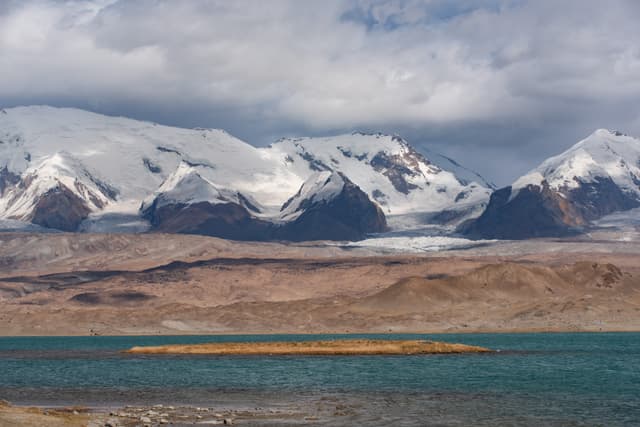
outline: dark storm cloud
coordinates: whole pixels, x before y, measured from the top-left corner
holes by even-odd
[[[54,0],[0,1],[0,103],[4,106],[39,103],[86,108],[103,113],[125,115],[174,125],[221,127],[254,144],[265,144],[282,135],[319,135],[358,129],[400,133],[414,143],[446,153],[503,184],[600,127],[618,128],[640,136],[640,26],[640,3],[633,1],[524,1],[520,0],[446,1],[273,1]]]

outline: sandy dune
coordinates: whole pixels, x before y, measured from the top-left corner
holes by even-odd
[[[473,250],[417,255],[389,254],[317,244],[297,245],[239,243],[204,237],[172,235],[0,234],[0,324],[5,335],[125,334],[386,332],[640,330],[640,251],[635,244],[563,241],[515,243],[507,242]]]

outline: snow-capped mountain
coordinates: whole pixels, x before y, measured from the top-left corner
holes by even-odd
[[[220,188],[199,174],[194,167],[182,163],[177,171],[167,179],[154,195],[146,199],[141,208],[141,215],[149,221],[154,229],[165,232],[176,232],[211,235],[238,240],[355,240],[364,238],[367,234],[386,231],[386,220],[379,207],[361,190],[340,173],[325,171],[314,174],[305,181],[297,193],[282,206],[278,217],[265,219],[262,211],[256,202],[238,192]]]
[[[144,200],[140,208],[140,213],[144,219],[148,220],[154,230],[175,233],[201,234],[239,240],[267,240],[271,238],[272,223],[255,217],[262,211],[249,198],[236,191],[220,187],[203,177],[198,171],[198,167],[183,162],[172,175],[168,177],[158,190]]]
[[[484,204],[488,199],[491,190],[480,176],[476,182],[461,178],[437,165],[418,152],[400,137],[381,134],[368,134],[356,132],[351,134],[319,138],[287,138],[279,140],[269,148],[270,152],[283,159],[288,170],[300,176],[307,176],[313,172],[330,170],[342,173],[380,205],[386,215],[395,215],[422,212],[437,212],[461,208],[465,206]],[[463,171],[461,166],[449,161],[451,165]],[[445,163],[445,157],[438,156]]]
[[[14,177],[15,185],[5,185],[3,196],[0,200],[0,211],[4,212],[6,217],[62,230],[75,230],[86,215],[90,212],[102,209],[117,196],[117,191],[111,188],[94,177],[84,168],[82,164],[66,152],[59,152],[45,158],[38,164],[27,168],[22,175],[22,179],[18,180]],[[3,170],[8,171],[7,165]]]
[[[367,234],[387,231],[387,225],[385,216],[380,208],[376,203],[372,202],[365,192],[342,173],[331,171],[322,171],[314,174],[305,181],[298,192],[282,206],[280,218],[282,222],[276,231],[278,238],[284,240],[317,240],[321,239],[338,240],[362,240]]]
[[[640,206],[640,140],[614,131],[600,129],[561,154],[550,158],[509,186],[493,193],[485,212],[470,225],[465,226],[465,231],[469,234],[486,237],[509,238],[523,238],[537,236],[554,236],[568,234],[596,219],[613,212],[626,210]]]
[[[167,205],[187,205],[205,202],[215,205],[233,203],[244,207],[258,215],[262,212],[258,203],[237,191],[222,188],[202,176],[197,170],[197,166],[191,166],[183,161],[178,167],[153,194],[144,200],[140,208],[141,212],[145,212],[153,205],[156,210]]]
[[[280,215],[280,219],[284,222],[295,220],[310,206],[332,200],[342,192],[346,184],[346,180],[341,174],[328,171],[322,171],[311,175],[302,185],[297,193],[282,206]]]
[[[484,204],[488,199],[489,189],[477,181],[470,182],[467,176],[459,178],[418,153],[399,137],[378,134],[370,135],[358,133],[324,138],[283,139],[269,147],[257,148],[238,139],[221,130],[209,129],[183,129],[119,117],[106,116],[75,109],[34,106],[0,110],[0,219],[22,220],[66,230],[107,230],[118,216],[131,220],[155,201],[165,198],[175,205],[224,200],[249,209],[251,216],[270,222],[288,221],[281,208],[311,176],[321,171],[339,172],[380,206],[387,215],[415,212],[437,212]],[[65,218],[65,212],[73,212],[72,218]],[[109,220],[100,225],[102,215]]]
[[[121,204],[133,200],[139,202],[152,193],[175,171],[182,162],[192,166],[198,166],[201,174],[216,184],[243,192],[258,194],[268,204],[278,206],[295,192],[303,180],[281,166],[281,160],[236,138],[221,130],[209,129],[182,129],[118,117],[105,116],[75,109],[36,106],[7,109],[0,116],[0,169],[5,167],[13,174],[21,175],[30,167],[59,152],[65,152],[77,160],[92,176],[116,189],[119,195],[111,204]]]

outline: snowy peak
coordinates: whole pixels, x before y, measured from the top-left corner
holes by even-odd
[[[376,203],[372,201],[361,189],[340,172],[321,171],[315,174],[305,181],[296,195],[284,204],[281,210],[280,223],[275,233],[278,238],[288,240],[359,240],[371,233],[376,233],[387,231],[387,222],[384,214]]]
[[[65,194],[83,206],[83,210],[91,212],[105,208],[108,204],[115,201],[117,197],[117,191],[90,174],[77,159],[65,152],[58,152],[45,158],[38,164],[25,170],[19,179],[15,179],[13,186],[5,189],[4,195],[0,202],[0,207],[3,216],[10,219],[31,220],[35,216],[45,195],[50,195],[57,192]]]
[[[614,212],[627,210],[640,206],[640,140],[614,131],[599,129],[561,154],[545,160],[542,164],[507,187],[494,192],[485,211],[473,222],[464,226],[462,231],[469,235],[487,238],[523,238],[549,236],[560,236],[578,232],[592,221]]]
[[[223,188],[215,184],[201,175],[196,167],[182,161],[176,170],[168,177],[154,194],[145,199],[141,207],[142,212],[146,211],[152,203],[156,209],[169,205],[187,205],[206,202],[211,205],[233,203],[242,206],[255,213],[262,212],[257,202],[235,190]]]
[[[315,174],[305,181],[296,195],[283,206],[279,217],[261,214],[260,209],[240,193],[225,189],[220,189],[201,175],[194,167],[182,164],[170,178],[163,184],[154,197],[147,200],[141,208],[141,215],[150,222],[152,228],[159,231],[210,235],[237,240],[287,240],[292,241],[315,240],[353,240],[365,237],[368,233],[386,231],[386,221],[383,213],[360,189],[339,173],[326,171]]]
[[[578,188],[582,183],[592,183],[598,180],[610,179],[624,191],[640,196],[640,140],[623,134],[617,131],[599,129],[564,152],[548,159],[532,171],[515,182],[512,187],[516,191],[528,185],[541,185],[542,181],[546,181],[551,189],[558,190],[566,190]]]
[[[157,200],[158,207],[168,204],[189,204],[201,202],[208,202],[213,204],[229,202],[230,200],[224,197],[214,184],[200,175],[195,168],[185,162],[181,162],[178,167],[162,184],[156,192],[145,201],[146,204],[150,200]]]
[[[307,208],[312,205],[329,201],[334,198],[342,192],[345,185],[345,178],[339,173],[327,171],[323,171],[314,174],[305,181],[298,192],[282,206],[280,217],[282,221],[290,221],[295,219]]]
[[[119,201],[130,204],[134,201],[140,202],[155,191],[174,172],[181,162],[197,167],[203,177],[225,188],[233,188],[260,199],[261,203],[278,207],[294,193],[303,179],[292,175],[282,168],[280,161],[272,158],[269,154],[242,141],[221,130],[209,129],[183,129],[119,117],[111,117],[75,109],[34,106],[7,109],[7,114],[0,116],[0,170],[5,166],[13,173],[20,174],[43,159],[63,150],[79,161],[86,170],[119,191]]]
[[[283,139],[267,148],[257,148],[218,129],[183,129],[119,117],[111,117],[76,109],[34,106],[10,108],[0,114],[0,219],[19,218],[32,221],[34,209],[45,215],[44,206],[57,216],[65,216],[63,206],[75,206],[78,218],[91,214],[91,222],[100,230],[103,217],[105,228],[119,217],[130,219],[140,214],[139,207],[146,208],[152,201],[188,204],[204,201],[215,204],[224,201],[238,204],[266,221],[281,221],[281,207],[315,174],[322,172],[343,174],[332,178],[330,183],[338,183],[343,176],[360,189],[387,214],[419,214],[415,217],[428,218],[421,213],[453,212],[486,205],[490,190],[476,180],[470,180],[438,164],[447,162],[426,158],[398,136],[358,133],[319,138]],[[56,189],[57,193],[43,205],[41,196]]]
[[[323,171],[336,171],[346,176],[389,214],[404,214],[416,212],[434,212],[471,204],[481,204],[487,201],[490,190],[477,182],[469,182],[438,166],[411,147],[408,143],[398,136],[375,134],[356,133],[322,138],[298,138],[282,139],[271,146],[270,150],[281,157],[288,169],[299,175],[307,176],[311,173]]]

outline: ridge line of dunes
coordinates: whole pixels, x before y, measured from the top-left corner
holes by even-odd
[[[526,302],[541,302],[546,299],[559,299],[576,300],[589,294],[597,295],[614,291],[621,295],[637,288],[637,279],[613,264],[583,261],[561,266],[531,265],[525,263],[507,262],[485,265],[458,275],[432,278],[417,276],[409,276],[376,293],[355,301],[350,308],[356,311],[372,311],[397,314],[447,305],[463,304],[471,301],[493,303],[497,301]]]
[[[178,345],[148,346],[136,346],[124,352],[130,354],[190,354],[213,355],[404,355],[433,354],[484,353],[491,352],[488,348],[461,344],[419,340],[376,340],[354,339],[352,340],[336,340],[285,342],[249,342],[213,343]]]

